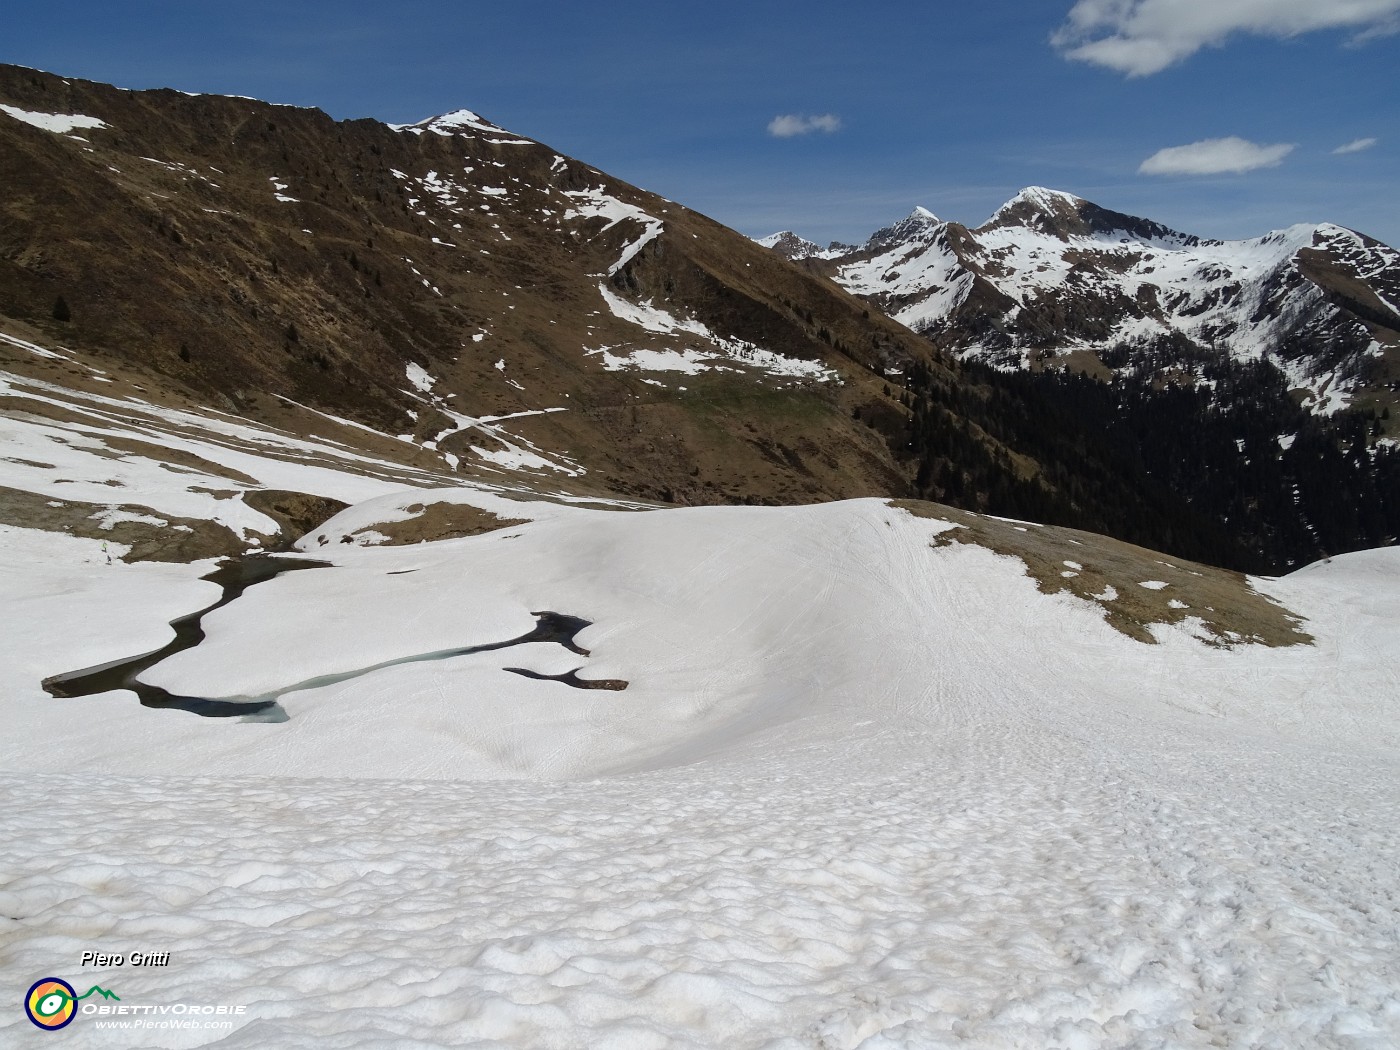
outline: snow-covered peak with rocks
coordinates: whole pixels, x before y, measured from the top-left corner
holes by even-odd
[[[1179,232],[1155,221],[1107,209],[1071,193],[1033,185],[1019,192],[976,229],[940,220],[922,207],[848,252],[829,254],[834,280],[883,308],[897,320],[961,354],[1013,369],[1077,352],[1129,362],[1160,347],[1196,348],[1185,356],[1223,354],[1236,361],[1270,359],[1316,411],[1331,411],[1349,403],[1358,387],[1370,381],[1385,356],[1400,348],[1400,254],[1379,242],[1334,224],[1300,224],[1244,240],[1210,240]]]
[[[996,210],[980,228],[1015,223],[1026,224],[1028,219],[1056,219],[1068,214],[1077,214],[1081,206],[1086,203],[1084,199],[1068,192],[1032,185],[1023,189]]]
[[[805,239],[790,231],[782,231],[757,239],[756,243],[772,250],[786,258],[796,260],[814,257],[821,257],[825,251],[820,245]]]
[[[862,246],[863,250],[871,250],[912,241],[927,242],[944,223],[929,209],[918,206],[908,216],[889,226],[877,230]]]
[[[413,124],[388,125],[395,130],[418,134],[429,132],[444,136],[448,136],[464,132],[506,136],[502,139],[491,140],[500,143],[530,144],[533,140],[523,139],[488,121],[473,111],[466,109],[459,109],[435,116]]]

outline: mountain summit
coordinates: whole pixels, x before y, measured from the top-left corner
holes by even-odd
[[[1073,239],[1098,237],[1147,243],[1176,244],[1196,243],[1196,239],[1176,232],[1158,223],[1106,209],[1075,195],[1062,191],[1033,186],[1024,189],[995,212],[976,232],[987,233],[998,228],[1020,227],[1068,242]]]
[[[874,233],[864,244],[827,258],[824,270],[837,282],[949,351],[1004,368],[1038,366],[1059,359],[1096,370],[1126,367],[1165,355],[1184,374],[1200,374],[1199,363],[1218,355],[1236,361],[1268,359],[1315,411],[1330,411],[1400,382],[1400,253],[1370,237],[1332,224],[1301,224],[1243,241],[1206,240],[1147,219],[1110,210],[1065,191],[1029,186],[976,228],[936,220],[924,210]]]
[[[876,231],[867,241],[863,247],[868,250],[891,245],[926,241],[942,224],[941,220],[931,211],[919,205],[908,216],[896,223]]]
[[[768,248],[785,259],[796,260],[823,256],[826,251],[819,245],[800,237],[791,231],[783,231],[758,239],[757,243]]]

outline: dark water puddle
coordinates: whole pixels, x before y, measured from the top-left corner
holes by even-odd
[[[281,722],[288,717],[277,701],[290,692],[338,684],[392,666],[435,661],[533,643],[554,643],[584,657],[591,654],[575,642],[577,634],[593,622],[553,611],[534,612],[536,626],[527,633],[505,641],[452,648],[388,660],[352,670],[314,677],[262,695],[235,700],[222,700],[176,694],[138,680],[141,673],[170,656],[198,645],[206,637],[200,623],[205,615],[234,601],[249,587],[289,571],[329,566],[322,561],[251,556],[227,562],[202,579],[220,584],[224,592],[219,601],[203,609],[170,622],[176,638],[160,649],[135,657],[44,678],[42,686],[53,697],[66,698],[93,695],[115,689],[127,689],[135,693],[144,707],[180,709],[206,717],[244,716],[249,721]],[[583,689],[625,689],[629,683],[619,680],[580,681],[573,672],[555,677],[516,668],[506,669],[528,677],[559,681]]]
[[[197,646],[206,637],[201,622],[205,615],[234,601],[248,588],[287,572],[329,566],[327,562],[305,559],[275,558],[264,555],[253,555],[227,561],[201,579],[216,583],[223,589],[221,598],[210,606],[169,622],[176,635],[165,647],[138,656],[52,676],[43,680],[42,687],[53,697],[69,698],[93,695],[115,689],[127,689],[135,693],[144,707],[171,708],[209,717],[258,716],[259,721],[284,721],[286,716],[272,699],[248,703],[173,694],[162,688],[141,682],[138,675],[172,655]]]
[[[580,680],[577,676],[578,668],[559,675],[550,675],[521,668],[507,667],[502,670],[533,679],[559,682],[580,689],[598,689],[620,691],[626,689],[630,683],[624,680],[608,679]]]
[[[575,641],[576,634],[593,623],[581,618],[549,611],[531,612],[536,618],[536,626],[530,632],[506,641],[446,649],[387,660],[361,668],[311,678],[256,698],[250,698],[254,704],[274,701],[287,693],[338,684],[385,668],[423,662],[436,661],[532,643],[556,643],[580,655],[587,656],[589,651],[578,646]]]

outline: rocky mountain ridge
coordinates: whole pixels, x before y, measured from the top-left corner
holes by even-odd
[[[1212,240],[1178,232],[1160,223],[1110,210],[1063,191],[1030,186],[976,227],[938,220],[922,207],[852,250],[808,254],[816,268],[948,351],[1002,368],[1037,368],[1055,363],[1101,375],[1147,363],[1181,381],[1201,378],[1200,364],[1211,358],[1272,362],[1313,410],[1326,412],[1348,404],[1389,405],[1400,377],[1400,253],[1366,235],[1331,224],[1301,224],[1243,241]]]

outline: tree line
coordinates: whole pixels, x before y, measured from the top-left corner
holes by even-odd
[[[903,453],[913,461],[915,495],[984,512],[1099,532],[1194,560],[1261,574],[1281,574],[1324,556],[1395,543],[1400,533],[1400,450],[1377,439],[1381,428],[1372,414],[1350,410],[1323,417],[1307,411],[1291,396],[1283,373],[1268,362],[1200,361],[1190,382],[1166,382],[1150,361],[1121,370],[1108,382],[1061,370],[1000,372],[979,364],[965,364],[963,382],[949,384],[920,364],[907,372],[902,399],[910,409]],[[1007,447],[1035,462],[1016,461]]]

